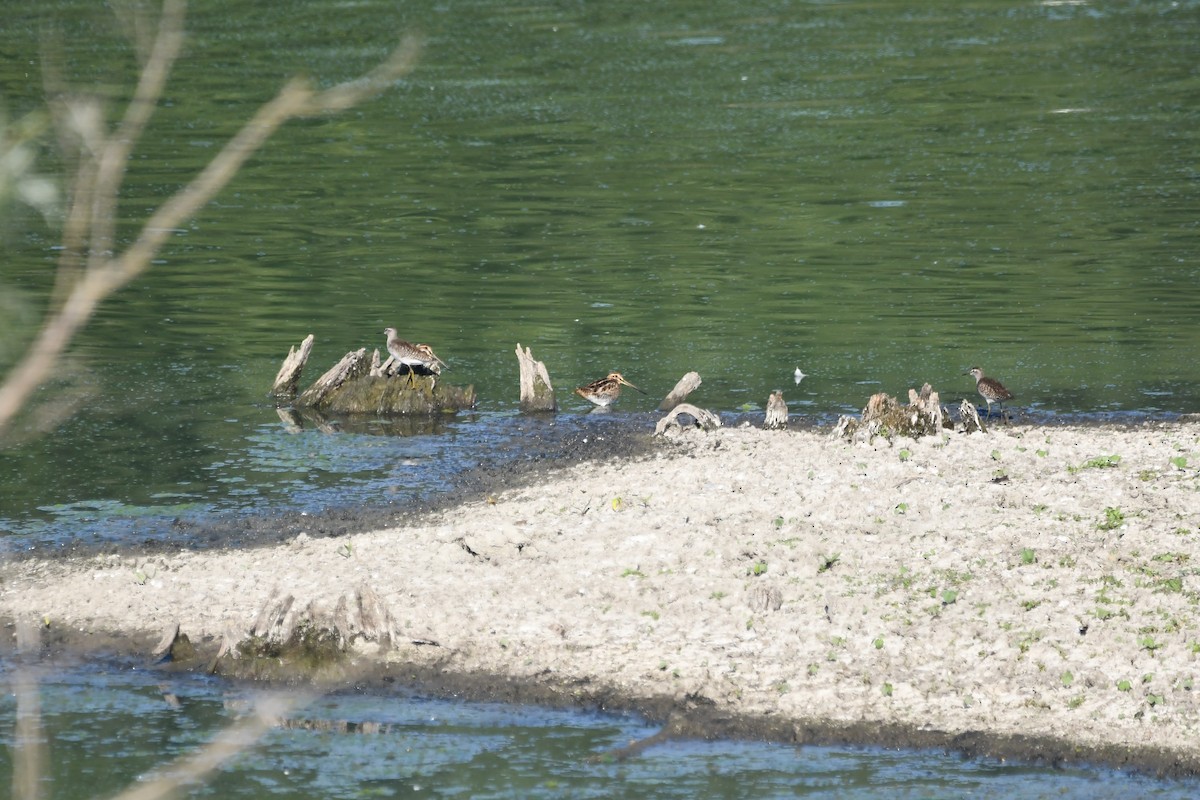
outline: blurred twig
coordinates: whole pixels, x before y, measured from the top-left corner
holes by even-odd
[[[12,797],[16,800],[36,800],[41,796],[40,785],[44,769],[45,751],[42,735],[38,681],[27,661],[35,656],[40,644],[40,638],[33,624],[25,620],[19,620],[16,627],[17,653],[17,664],[12,681],[17,706],[14,739]]]
[[[117,199],[129,156],[161,95],[168,74],[182,44],[185,0],[166,0],[153,44],[149,49],[135,95],[116,131],[108,135],[93,100],[61,97],[56,101],[56,120],[71,126],[79,147],[79,160],[63,235],[64,253],[58,269],[63,277],[56,290],[63,302],[50,312],[34,341],[0,386],[0,442],[12,420],[37,388],[45,384],[61,354],[104,299],[144,272],[175,228],[211,200],[276,130],[289,119],[344,110],[382,91],[413,68],[420,47],[414,37],[406,37],[388,59],[362,78],[319,91],[299,77],[288,82],[274,99],[265,104],[188,185],[165,202],[146,222],[132,244],[121,253],[113,252]]]
[[[260,699],[256,704],[254,714],[223,730],[207,745],[194,751],[157,771],[157,775],[117,795],[113,800],[159,800],[176,796],[186,787],[200,782],[227,762],[250,749],[267,731],[276,726],[293,710],[310,702],[315,695],[303,692],[286,695],[278,694]]]

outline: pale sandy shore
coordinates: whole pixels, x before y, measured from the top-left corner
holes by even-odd
[[[748,428],[680,432],[634,463],[576,464],[534,485],[456,507],[405,527],[260,549],[15,561],[0,572],[0,617],[33,620],[76,635],[155,634],[176,621],[194,640],[247,630],[274,589],[331,604],[349,586],[370,585],[390,608],[403,635],[385,660],[426,676],[487,676],[495,684],[526,687],[515,696],[564,698],[698,714],[796,741],[835,739],[931,744],[980,752],[1088,759],[1183,774],[1200,773],[1200,423],[1191,420],[1126,427],[997,426],[989,433],[863,444],[831,440],[826,431],[769,432]]]

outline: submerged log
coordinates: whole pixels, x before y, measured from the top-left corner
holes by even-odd
[[[690,417],[693,421],[693,426],[702,428],[704,430],[711,430],[722,426],[719,416],[712,412],[686,403],[680,403],[669,414],[658,421],[655,428],[655,435],[662,435],[669,429],[681,429],[682,425],[677,419],[682,415]]]
[[[669,411],[684,402],[687,396],[702,384],[701,376],[696,372],[692,371],[683,376],[658,407],[660,411]]]
[[[274,397],[288,400],[295,397],[300,376],[305,365],[311,353],[314,341],[314,335],[309,334],[302,342],[299,348],[290,348],[288,355],[283,362],[275,379],[271,393]]]
[[[517,342],[516,353],[519,362],[520,382],[520,411],[527,412],[557,411],[556,400],[547,370],[544,363],[533,359],[530,348],[524,348]]]

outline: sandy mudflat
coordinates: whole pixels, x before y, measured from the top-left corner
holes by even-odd
[[[157,632],[176,620],[193,639],[246,631],[274,588],[331,604],[349,586],[370,584],[392,610],[403,641],[386,657],[396,665],[434,665],[441,675],[480,675],[591,700],[600,696],[747,720],[805,742],[811,730],[908,731],[913,741],[955,744],[1012,737],[1038,742],[1050,757],[1077,755],[1193,774],[1200,764],[1200,423],[1189,421],[1126,427],[997,426],[989,433],[866,444],[830,440],[826,431],[767,432],[751,428],[680,432],[634,463],[584,464],[564,469],[533,485],[453,508],[404,527],[330,539],[300,537],[288,545],[250,550],[17,561],[3,567],[0,616],[42,619],[73,632]]]

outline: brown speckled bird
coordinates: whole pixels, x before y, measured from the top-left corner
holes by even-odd
[[[967,373],[975,378],[978,392],[987,403],[987,416],[991,418],[991,406],[994,401],[999,405],[1001,414],[1003,417],[1003,401],[1014,399],[1014,395],[1001,384],[998,380],[985,376],[981,368],[975,366]]]
[[[435,374],[440,374],[442,368],[447,367],[446,363],[436,356],[428,344],[413,344],[399,338],[395,329],[390,327],[383,330],[387,337],[386,346],[387,350],[397,363],[408,368],[410,383],[413,378],[415,368],[419,367]]]
[[[620,395],[622,385],[628,386],[645,395],[643,390],[629,382],[618,372],[612,372],[605,377],[575,389],[575,393],[597,406],[602,407],[608,406],[615,402]]]

